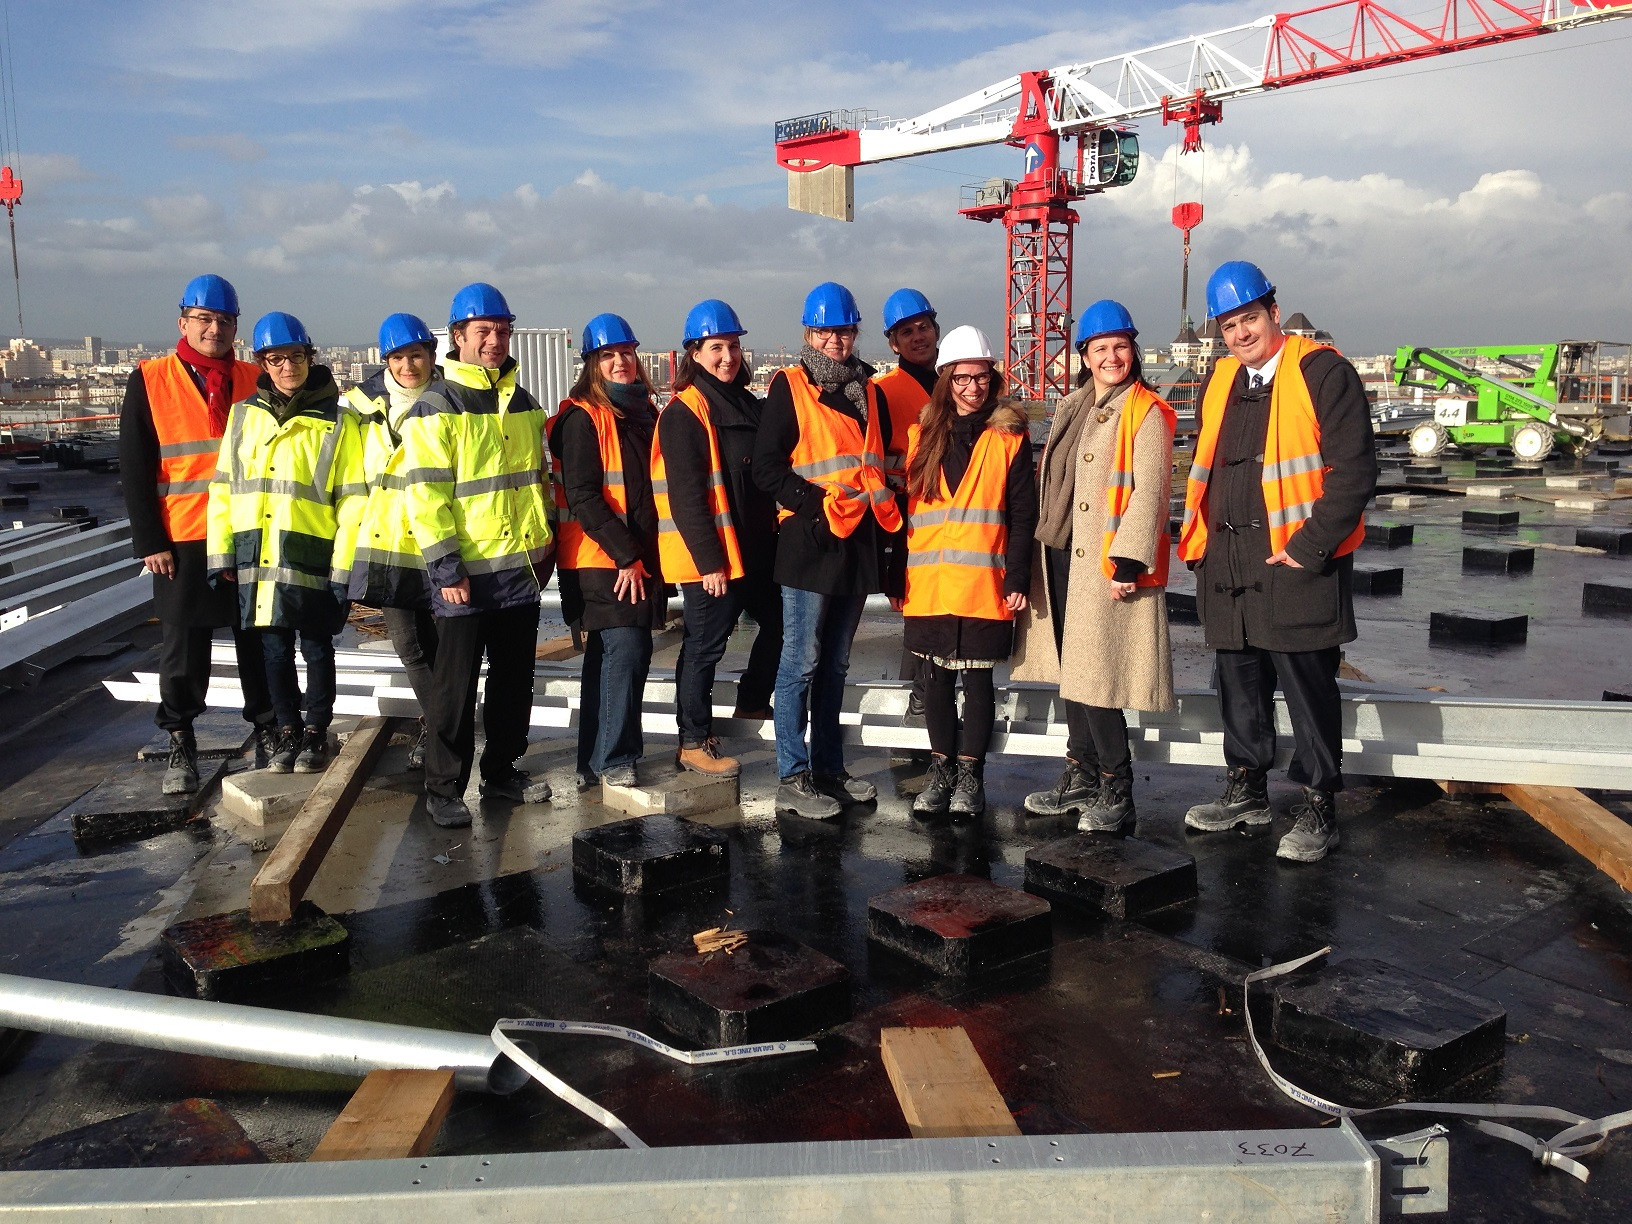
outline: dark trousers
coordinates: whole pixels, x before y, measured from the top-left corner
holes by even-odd
[[[642,698],[652,655],[652,634],[646,627],[620,627],[588,631],[581,677],[577,769],[582,776],[598,776],[609,768],[636,762],[643,753]]]
[[[475,712],[478,678],[484,653],[489,666],[481,715],[486,738],[481,764],[482,776],[503,775],[526,750],[531,711],[539,607],[536,603],[460,616],[435,618],[436,643],[427,720],[426,791],[445,797],[462,797],[475,761]]]
[[[995,718],[995,695],[992,668],[947,669],[927,659],[919,659],[925,717],[932,751],[943,757],[960,756],[983,762],[989,747]],[[956,700],[956,686],[961,675],[963,686],[963,703],[961,737]]]
[[[292,629],[267,627],[259,629],[267,685],[276,722],[280,728],[300,729],[304,710],[304,726],[316,730],[326,730],[332,720],[336,693],[336,675],[333,637],[312,635]],[[297,637],[299,652],[306,662],[306,687],[303,699],[296,666]]]
[[[215,628],[182,626],[165,620],[162,624],[158,663],[160,701],[155,717],[156,725],[167,732],[188,730],[207,707],[211,651]],[[270,724],[273,719],[271,700],[267,688],[261,636],[257,630],[232,629],[240,683],[244,697],[243,718],[254,725]]]
[[[433,685],[433,671],[437,640],[436,621],[430,609],[410,609],[386,607],[381,610],[389,639],[404,667],[407,679],[420,705],[423,716],[430,704]]]
[[[1285,693],[1296,744],[1288,772],[1289,779],[1314,789],[1333,792],[1343,789],[1341,766],[1341,705],[1337,677],[1341,651],[1336,646],[1321,650],[1285,653],[1254,649],[1216,651],[1215,677],[1224,728],[1224,755],[1228,768],[1245,768],[1262,775],[1273,767],[1276,747],[1274,696],[1277,686]]]
[[[1132,771],[1125,715],[1122,710],[1090,705],[1062,698],[1068,730],[1067,751],[1069,758],[1085,768],[1107,774],[1126,776]],[[1057,614],[1052,617],[1058,657],[1064,658],[1063,645],[1071,556],[1070,550],[1045,547],[1045,561],[1051,588],[1050,597]]]
[[[698,747],[712,735],[712,690],[718,666],[742,612],[746,610],[759,626],[746,668],[739,681],[736,708],[755,712],[770,707],[782,637],[780,588],[773,582],[744,578],[731,582],[724,597],[709,596],[700,582],[681,584],[685,632],[677,664],[677,723],[682,747]]]

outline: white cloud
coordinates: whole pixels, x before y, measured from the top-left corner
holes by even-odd
[[[266,155],[266,149],[243,132],[201,134],[181,134],[172,136],[170,142],[172,147],[185,151],[198,151],[211,153],[235,163],[251,163],[263,159]]]

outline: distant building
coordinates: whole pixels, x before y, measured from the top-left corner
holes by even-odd
[[[51,378],[55,372],[50,351],[43,349],[24,338],[20,337],[12,340],[8,349],[0,353],[0,375],[8,379],[42,379]]]
[[[1282,329],[1286,334],[1301,336],[1322,344],[1334,344],[1331,333],[1317,328],[1303,312],[1297,312],[1283,320]]]

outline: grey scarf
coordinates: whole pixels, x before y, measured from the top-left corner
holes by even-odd
[[[1123,384],[1110,390],[1095,403],[1090,394],[1083,394],[1063,415],[1057,414],[1043,463],[1038,524],[1034,537],[1049,547],[1060,549],[1068,547],[1071,541],[1077,467],[1076,454],[1079,437],[1091,413],[1103,410],[1125,392],[1130,384]]]
[[[837,362],[807,344],[802,349],[800,356],[801,363],[821,391],[830,393],[842,389],[843,393],[856,406],[864,427],[868,420],[868,401],[865,387],[867,374],[860,360],[853,354],[844,362]]]

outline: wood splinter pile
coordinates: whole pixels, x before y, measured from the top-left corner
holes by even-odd
[[[715,927],[697,933],[692,937],[698,954],[706,954],[723,951],[729,955],[747,944],[748,936],[744,931]]]

